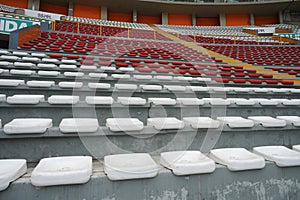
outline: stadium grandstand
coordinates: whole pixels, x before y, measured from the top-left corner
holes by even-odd
[[[0,200],[184,200],[300,200],[300,0],[294,0],[57,0],[0,0]]]

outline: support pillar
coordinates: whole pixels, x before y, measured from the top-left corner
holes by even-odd
[[[40,0],[28,0],[28,9],[35,10],[39,10],[40,8]]]
[[[107,18],[108,14],[108,10],[107,7],[103,6],[101,6],[101,20],[107,20],[108,16]]]
[[[279,23],[282,24],[284,23],[283,15],[283,11],[281,9],[278,14]]]
[[[137,10],[133,10],[132,17],[132,19],[133,23],[137,23],[138,22],[138,18],[137,20],[138,17],[137,14]]]
[[[168,25],[168,13],[166,12],[162,12],[162,25]]]
[[[73,13],[74,5],[74,4],[72,0],[69,0],[68,11],[68,16],[73,16],[74,12]]]
[[[220,13],[219,18],[220,26],[226,26],[226,15],[224,13]]]
[[[192,16],[192,26],[196,26],[197,25],[196,20],[196,15],[194,13]]]
[[[250,25],[255,25],[255,21],[254,14],[252,12],[249,17],[250,17]]]

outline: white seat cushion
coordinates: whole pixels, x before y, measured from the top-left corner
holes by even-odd
[[[135,118],[109,118],[107,119],[106,120],[106,128],[107,126],[110,130],[115,132],[120,131],[138,131],[142,130],[144,126],[142,122],[139,120]]]
[[[81,88],[83,84],[82,82],[59,82],[59,84],[58,84],[60,88]]]
[[[38,71],[38,75],[43,76],[57,76],[61,73],[58,71]]]
[[[287,122],[292,124],[292,125],[297,127],[300,126],[300,117],[298,116],[279,116],[275,117],[278,119],[285,120]]]
[[[293,93],[300,93],[300,89],[290,89],[290,92]]]
[[[154,160],[153,160],[149,154],[145,153],[135,153],[131,154],[125,154],[113,155],[105,156],[104,159],[104,171],[107,176],[110,180],[118,180],[137,179],[150,178],[155,177],[158,173],[158,167]]]
[[[187,90],[188,89],[195,92],[208,92],[209,90],[209,88],[208,87],[198,86],[187,86]]]
[[[123,105],[144,105],[146,104],[146,100],[140,97],[118,97],[117,101]]]
[[[0,52],[0,54],[6,55],[10,54],[10,52],[6,50],[1,49]]]
[[[150,75],[133,75],[134,78],[138,80],[151,80],[152,78],[152,76]]]
[[[271,88],[270,90],[274,93],[285,93],[289,91],[289,89],[287,88]]]
[[[277,101],[282,104],[286,106],[295,106],[293,105],[297,106],[300,105],[300,99],[273,99],[271,100]]]
[[[164,85],[164,89],[165,88],[170,91],[186,91],[187,90],[185,86],[175,85]]]
[[[282,146],[262,146],[258,147],[254,147],[253,149],[253,152],[264,157],[267,160],[275,162],[279,167],[298,166],[300,165],[300,152],[294,151],[286,147]]]
[[[0,66],[6,66],[13,65],[13,63],[6,61],[0,61]]]
[[[33,95],[29,94],[31,95],[15,95],[8,97],[7,98],[7,103],[12,104],[37,104],[41,102],[41,101],[45,101],[44,96],[45,95]]]
[[[160,158],[160,164],[165,167],[171,169],[175,175],[189,175],[193,174],[212,173],[215,169],[215,162],[201,153],[200,151],[173,151],[171,152],[165,152],[161,153]]]
[[[221,106],[230,105],[231,102],[229,100],[220,98],[203,98],[202,100],[206,103],[208,103],[212,105]]]
[[[39,63],[37,66],[40,68],[52,68],[50,69],[55,68],[58,66],[52,63]]]
[[[184,128],[185,125],[183,121],[177,119],[172,117],[167,117],[169,118],[148,118],[147,121],[147,126],[152,127],[153,127],[158,130],[169,129],[180,129]]]
[[[235,104],[239,106],[251,106],[255,105],[255,101],[253,100],[246,99],[242,98],[227,98],[227,100],[228,100],[232,103],[230,104]]]
[[[294,145],[292,146],[293,150],[300,152],[300,145]]]
[[[79,101],[79,96],[62,95],[53,95],[48,98],[48,103],[51,104],[77,104]]]
[[[217,117],[218,120],[225,123],[226,124],[231,128],[252,128],[254,126],[254,122],[251,120],[236,116],[235,117],[233,116],[227,116],[225,117]]]
[[[89,73],[89,77],[94,78],[106,78],[109,76],[105,73]]]
[[[247,150],[243,148],[223,148],[221,149],[214,149],[210,151],[209,156],[211,158],[216,162],[223,165],[227,166],[228,169],[232,171],[250,170],[257,169],[261,169],[265,167],[265,161],[262,157],[250,152]]]
[[[0,94],[0,102],[5,102],[6,100],[6,95],[4,94]]]
[[[16,61],[20,59],[18,56],[5,55],[1,55],[0,58],[0,59],[7,60]]]
[[[97,68],[97,66],[93,65],[81,65],[80,68],[82,70],[96,70]]]
[[[162,75],[158,75],[153,77],[158,80],[172,80],[173,78],[173,76],[166,76]]]
[[[212,119],[208,117],[183,117],[183,121],[184,121],[186,125],[190,126],[195,129],[204,128],[218,128],[220,125],[219,121]]]
[[[244,92],[242,93],[246,92],[246,93],[251,91],[249,90],[251,89],[247,88],[235,87],[231,89],[235,92]]]
[[[24,80],[10,79],[0,79],[0,86],[16,86],[14,87],[21,85],[21,84],[25,84]]]
[[[250,89],[257,93],[265,93],[269,92],[269,89],[267,88],[252,88]]]
[[[193,77],[177,76],[174,77],[175,80],[184,81],[192,81],[193,79]]]
[[[149,103],[153,103],[155,105],[176,105],[176,101],[175,99],[167,98],[148,98],[148,101]]]
[[[27,169],[26,160],[22,159],[3,159],[1,160],[0,161],[0,191],[2,191],[6,189],[9,186],[10,182],[11,182],[17,179],[26,173]]]
[[[111,74],[112,78],[117,79],[130,79],[130,75],[128,74],[112,74],[112,76]]]
[[[231,90],[229,88],[221,87],[210,87],[209,90],[215,92],[227,92]]]
[[[47,57],[47,55],[43,53],[31,53],[31,56],[38,57],[40,58]]]
[[[101,66],[100,69],[100,70],[105,71],[115,71],[116,69],[116,67],[105,66]]]
[[[64,76],[69,77],[83,77],[84,75],[84,73],[82,72],[64,72]]]
[[[88,83],[88,87],[91,89],[110,89],[111,85],[108,83]]]
[[[5,125],[4,126],[4,132],[7,134],[25,134],[45,133],[48,128],[52,127],[52,119],[40,118],[17,118],[19,119],[14,119],[10,122]]]
[[[115,84],[115,88],[119,90],[136,90],[137,89],[137,85],[135,84]]]
[[[49,88],[55,85],[55,82],[53,81],[27,81],[27,86],[32,87],[42,87]]]
[[[177,103],[187,106],[194,106],[203,105],[204,103],[204,101],[197,98],[176,98]]]
[[[10,70],[10,73],[13,75],[27,75],[25,76],[30,75],[31,75],[35,73],[35,71],[31,70],[19,70],[14,69]]]
[[[32,67],[37,66],[35,64],[28,62],[14,62],[14,66],[19,67]]]
[[[150,90],[154,91],[158,91],[162,90],[162,86],[160,85],[140,85],[141,89],[146,90],[144,91]]]
[[[59,63],[59,60],[54,58],[42,58],[42,62],[49,63]]]
[[[106,96],[86,96],[85,100],[87,104],[97,104],[108,105],[112,105],[114,101],[112,97]]]
[[[31,183],[35,186],[52,186],[56,185],[77,184],[82,184],[88,182],[92,174],[92,157],[88,156],[68,156],[66,157],[59,157],[47,158],[41,159],[37,166],[34,169],[31,175]]]
[[[125,72],[133,72],[134,70],[134,68],[130,67],[122,67],[118,68],[120,71]],[[130,77],[130,76],[129,75],[129,77]]]
[[[265,106],[270,105],[271,105],[275,106],[279,104],[278,101],[270,99],[258,98],[251,98],[248,100],[252,100],[256,103],[262,105],[267,105]]]
[[[61,132],[66,133],[77,133],[75,132],[82,133],[88,133],[95,132],[97,131],[99,126],[98,121],[97,119],[91,118],[63,118],[59,126]]]
[[[78,67],[76,65],[62,64],[60,64],[59,67],[61,69],[75,69]]]
[[[66,59],[62,59],[61,62],[61,63],[68,64],[75,64],[78,62],[75,60],[69,59],[71,60]]]
[[[206,78],[198,77],[196,78],[194,79],[200,82],[211,82],[211,78]]]
[[[21,56],[26,56],[30,55],[26,52],[13,51],[12,54],[12,55]]]
[[[284,120],[278,119],[268,116],[252,116],[247,118],[250,119],[257,123],[262,125],[264,127],[284,127],[286,126],[286,122]]]

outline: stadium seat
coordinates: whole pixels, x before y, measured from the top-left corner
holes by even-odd
[[[224,123],[230,127],[231,128],[252,128],[254,126],[254,122],[251,120],[240,117],[227,116],[225,117],[217,117],[217,121],[218,120]]]
[[[172,105],[176,105],[176,101],[175,99],[167,98],[148,98],[148,102],[153,104],[156,105],[165,105],[163,106],[170,105],[168,106]]]
[[[167,117],[169,118],[148,118],[147,121],[147,126],[152,127],[153,127],[158,130],[175,129],[180,129],[184,128],[185,125],[183,121],[177,119],[172,117]]]
[[[117,100],[117,102],[121,103],[123,105],[144,105],[146,104],[146,100],[140,97],[118,97]]]
[[[286,125],[286,121],[279,119],[274,118],[269,116],[252,116],[247,118],[250,119],[254,121],[256,123],[262,125],[262,126],[267,128],[270,127],[285,127]]]
[[[79,96],[62,95],[53,95],[48,98],[48,103],[51,104],[77,104],[79,101]]]
[[[108,127],[111,131],[115,132],[122,131],[124,132],[129,131],[139,131],[143,129],[144,127],[143,123],[139,120],[135,118],[109,118],[107,119],[106,120],[106,127]]]
[[[114,101],[112,97],[106,96],[87,96],[86,95],[85,100],[87,104],[98,105],[98,104],[103,105],[112,105]]]
[[[59,128],[62,133],[92,133],[97,131],[99,126],[98,121],[97,119],[91,118],[64,118],[59,125]]]
[[[220,122],[216,120],[212,119],[208,117],[183,117],[183,119],[184,123],[188,126],[190,126],[194,129],[199,129],[206,128],[204,129],[211,128],[218,128],[220,126]]]
[[[4,132],[7,134],[36,134],[43,133],[47,131],[47,129],[52,127],[52,119],[40,118],[17,118],[19,119],[14,119],[10,122],[4,125]]]
[[[7,103],[12,104],[37,104],[41,102],[41,101],[45,101],[44,96],[45,95],[22,95],[18,94],[20,95],[15,95],[8,97],[7,98]]]

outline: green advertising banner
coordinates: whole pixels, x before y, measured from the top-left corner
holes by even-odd
[[[14,18],[0,17],[0,33],[5,34],[10,34],[10,32],[21,29],[37,24],[39,24],[39,22],[25,20],[19,19]]]

